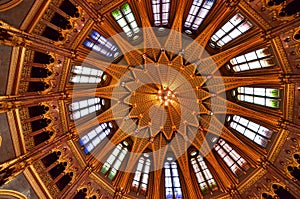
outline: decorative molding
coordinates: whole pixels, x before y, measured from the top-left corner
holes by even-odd
[[[239,8],[245,13],[249,16],[251,16],[251,19],[259,25],[265,30],[267,30],[273,27],[266,21],[253,9],[252,8],[250,5],[243,0],[241,0],[239,4],[238,5]]]
[[[99,13],[102,15],[106,14],[108,12],[114,8],[126,2],[125,0],[112,0],[112,1],[104,6],[104,7],[99,10]]]
[[[17,6],[24,1],[22,0],[11,0],[8,2],[0,5],[0,12],[4,12],[5,11],[13,8]]]
[[[48,191],[44,191],[47,190],[45,186],[44,187],[42,183],[41,185],[37,179],[39,178],[33,168],[27,168],[23,173],[26,178],[36,194],[37,194],[38,198],[50,198],[49,192],[48,194],[46,194],[44,193]]]
[[[289,134],[289,131],[285,130],[284,130],[278,132],[277,139],[273,142],[275,142],[272,147],[270,151],[269,150],[269,154],[268,158],[271,163],[274,163],[276,160],[283,146],[284,145]]]
[[[280,68],[286,73],[289,74],[293,72],[290,64],[285,50],[282,44],[280,37],[275,37],[277,38],[272,39],[272,45],[275,53],[276,58],[280,64]]]
[[[13,111],[12,111],[5,113],[7,114],[7,118],[10,130],[11,136],[13,143],[15,154],[17,157],[21,155],[22,155],[22,154],[21,150],[22,151],[20,146],[21,146],[20,142],[19,141],[17,125],[17,121],[15,120]]]
[[[16,109],[14,115],[15,115],[17,124],[16,125],[18,128],[18,132],[17,130],[18,135],[17,135],[19,139],[19,143],[18,143],[21,150],[22,151],[25,153],[26,151],[26,146],[24,137],[24,133],[22,128],[22,124],[19,112],[19,109]]]
[[[41,181],[41,180],[33,167],[34,166],[30,166],[30,167],[26,169],[23,173],[26,178],[33,189],[39,198],[45,198],[50,199],[52,198],[50,194],[47,190],[47,189]]]
[[[99,186],[105,190],[106,191],[113,196],[115,191],[114,190],[111,186],[106,183],[108,182],[106,182],[100,178],[99,174],[98,174],[94,172],[92,172],[89,177],[96,182],[98,182]]]
[[[66,132],[70,131],[69,130],[67,127],[69,126],[69,124],[67,120],[67,116],[66,114],[67,110],[65,108],[64,102],[62,100],[58,100],[58,103],[60,116],[62,127],[63,133]]]
[[[33,163],[33,166],[36,172],[36,175],[40,177],[39,178],[41,181],[40,185],[41,184],[43,184],[45,191],[46,189],[49,193],[49,196],[54,197],[58,196],[60,191],[59,190],[55,184],[52,184],[53,180],[49,173],[44,171],[46,170],[46,169],[41,161],[37,161]]]
[[[62,68],[60,81],[59,85],[59,89],[60,91],[64,91],[65,88],[67,83],[69,80],[68,75],[69,75],[71,59],[66,57],[63,64]]]
[[[69,48],[73,49],[76,49],[81,43],[84,38],[85,35],[91,30],[95,23],[94,23],[93,19],[89,19],[82,30],[81,31],[79,36],[77,37],[76,38],[72,43],[71,47]]]
[[[26,17],[20,27],[21,30],[25,30],[29,32],[27,33],[31,33],[33,29],[36,25],[37,23],[40,19],[43,14],[48,6],[51,2],[52,1],[48,1],[40,0],[39,1],[35,1]],[[47,4],[45,5],[42,7],[43,4]]]
[[[256,182],[264,176],[267,172],[268,171],[262,168],[259,168],[256,172],[256,173],[250,176],[250,178],[244,181],[243,182],[238,188],[238,189],[241,194],[243,193]]]
[[[287,121],[292,122],[293,122],[294,111],[295,101],[295,85],[293,84],[287,84],[286,86],[285,84],[286,89],[285,96],[286,101],[284,102],[286,103],[285,106],[284,111],[285,109],[284,117]]]
[[[19,79],[21,76],[26,50],[25,48],[21,47],[13,47],[12,50],[12,55],[10,61],[10,67],[7,85],[6,92],[7,95],[12,95],[17,93],[18,91]],[[18,74],[18,77],[16,77],[16,74]]]
[[[81,167],[84,168],[87,166],[86,162],[84,158],[81,154],[81,153],[76,145],[75,141],[71,140],[72,141],[68,141],[68,144],[73,154],[78,161]]]
[[[25,195],[19,192],[12,190],[0,189],[0,195],[1,199],[2,197],[6,198],[6,196],[13,197],[17,199],[28,199]]]

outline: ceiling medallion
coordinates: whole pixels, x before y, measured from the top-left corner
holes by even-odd
[[[157,94],[157,98],[161,104],[161,105],[168,106],[174,102],[175,96],[174,92],[167,87],[165,88],[163,88],[159,89]]]
[[[155,35],[155,28],[144,28],[139,31],[144,33],[143,48],[138,50],[123,38],[127,35],[115,35],[111,38],[120,48],[123,55],[122,59],[117,63],[112,63],[105,66],[98,66],[114,79],[109,87],[113,89],[110,97],[111,101],[110,108],[107,112],[109,118],[96,116],[99,123],[106,122],[112,117],[118,126],[118,130],[111,139],[106,139],[111,149],[121,141],[128,137],[134,140],[138,140],[140,144],[160,146],[148,155],[158,156],[171,148],[175,151],[174,158],[180,157],[194,143],[194,139],[202,140],[198,145],[205,140],[210,140],[199,126],[204,125],[201,120],[205,121],[205,130],[209,131],[212,114],[215,110],[214,104],[220,104],[220,102],[214,103],[219,99],[215,90],[211,90],[209,86],[223,85],[223,78],[217,78],[210,83],[214,75],[220,76],[217,67],[204,48],[188,36],[173,30],[168,30],[169,38],[161,37]],[[217,107],[219,111],[225,112],[222,108],[226,109],[225,105],[224,107]],[[204,153],[209,152],[209,146],[202,146],[206,149]],[[173,44],[168,42],[177,40],[179,44]],[[139,153],[131,152],[131,155],[139,156]],[[94,94],[101,97],[102,91]],[[90,63],[92,59],[86,58],[87,62]],[[95,88],[95,91],[100,91],[102,88]],[[97,158],[99,154],[91,154]],[[159,165],[152,168],[159,169]],[[206,71],[214,71],[212,74]],[[106,160],[100,160],[102,163]]]

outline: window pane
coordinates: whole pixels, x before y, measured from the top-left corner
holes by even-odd
[[[237,164],[238,164],[242,167],[248,167],[247,162],[235,151],[222,139],[219,139],[218,144],[217,143],[214,147],[216,151],[217,150],[220,156],[224,161],[227,165],[232,171],[235,174],[241,170]],[[219,152],[223,148],[228,152],[224,152],[226,153],[225,156],[221,156]],[[217,149],[217,146],[219,146],[219,149]]]
[[[230,21],[233,25],[237,25],[245,18],[240,14],[239,13],[235,15]]]
[[[243,33],[250,29],[253,26],[251,22],[245,20],[243,16],[239,13],[234,16],[226,23],[222,26],[222,28],[217,31],[212,37],[211,40],[217,43],[218,46],[220,47],[228,43],[233,39],[237,38],[238,37]]]

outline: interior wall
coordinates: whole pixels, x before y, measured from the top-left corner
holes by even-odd
[[[0,12],[0,19],[18,28],[20,27],[22,23],[29,11],[33,4],[35,0],[25,0],[17,6],[9,10],[2,12]]]
[[[7,184],[1,187],[0,188],[0,189],[4,189],[13,190],[17,191],[23,194],[29,199],[39,199],[36,194],[35,192],[30,185],[26,178],[23,174],[20,174],[13,180]]]
[[[6,114],[5,113],[1,113],[3,114],[0,114],[0,135],[2,140],[0,146],[0,163],[2,163],[8,160],[12,159],[16,156],[14,150],[13,143],[11,137],[10,131]]]
[[[10,64],[10,60],[12,51],[12,47],[1,45],[0,46],[0,52],[1,56],[0,61],[0,69],[1,67],[0,77],[1,81],[0,82],[0,94],[1,96],[5,96],[6,94],[6,90],[8,77]]]

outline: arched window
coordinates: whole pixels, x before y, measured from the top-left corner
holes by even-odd
[[[262,126],[250,121],[249,120],[239,116],[235,115],[234,115],[231,122],[230,123],[230,127],[231,127],[243,135],[257,144],[265,148],[268,142],[268,139],[270,139],[272,135],[272,131]],[[231,117],[228,118],[231,119]]]
[[[89,38],[85,40],[83,44],[88,48],[98,53],[110,58],[114,58],[118,57],[119,53],[120,55],[119,50],[116,45],[113,44],[113,43],[108,40],[98,32],[94,30],[91,30],[93,31],[89,34]]]
[[[233,173],[238,176],[239,175],[244,171],[248,170],[249,168],[249,164],[234,150],[222,139],[219,139],[218,143],[216,144],[215,144],[214,148],[219,155],[224,161]]]
[[[55,151],[50,154],[42,158],[41,161],[44,165],[46,168],[50,166],[56,162],[59,158],[61,156],[61,152],[59,151]]]
[[[111,180],[113,180],[117,173],[117,172],[121,165],[125,157],[128,152],[128,143],[125,141],[121,142],[123,143],[118,144],[112,153],[104,164],[101,169],[101,171],[103,174],[107,174],[109,171],[108,178]]]
[[[90,98],[92,99],[81,100],[83,101],[74,102],[69,106],[69,110],[72,111],[70,117],[72,120],[76,120],[85,116],[89,114],[97,111],[101,109],[101,107],[105,105],[105,100],[100,98]]]
[[[154,25],[157,26],[164,26],[168,25],[169,21],[170,4],[171,0],[152,0],[152,5],[154,21]]]
[[[88,189],[87,191],[87,188],[82,188],[84,189],[79,190],[73,198],[74,199],[86,199]]]
[[[177,163],[174,161],[172,157],[168,157],[164,164],[165,182],[165,190],[166,198],[169,199],[181,199],[183,198],[180,181],[179,179],[179,175],[177,167]]]
[[[72,173],[74,172],[69,172],[71,173],[68,173],[63,176],[55,183],[59,190],[62,191],[63,191],[65,187],[67,187],[72,180],[74,174]]]
[[[71,72],[73,73],[71,77],[70,78],[70,82],[75,83],[79,83],[96,84],[102,82],[100,81],[104,81],[107,79],[107,75],[102,72],[104,71],[97,69],[95,69],[83,66],[73,66]]]
[[[134,191],[139,191],[139,190],[144,194],[146,193],[148,184],[150,168],[151,166],[151,161],[148,154],[143,154],[143,157],[140,158],[138,162],[137,168],[135,174],[132,185],[132,187]]]
[[[49,169],[49,173],[53,180],[54,180],[61,174],[65,171],[68,164],[67,162],[61,162],[59,163],[54,167],[50,170]]]
[[[282,8],[280,14],[279,12],[279,16],[283,17],[286,16],[291,16],[299,12],[300,12],[300,2],[296,0],[292,1],[290,1],[287,5]]]
[[[268,48],[263,48],[258,50],[247,53],[248,54],[241,55],[230,60],[229,68],[236,72],[246,71],[256,69],[266,68],[267,67],[274,66],[274,62],[272,58],[271,57],[271,53],[270,53]]]
[[[72,17],[79,17],[79,13],[77,8],[75,8],[77,7],[72,4],[74,3],[72,3],[68,0],[64,0],[59,7],[61,10],[67,14]]]
[[[86,154],[89,153],[95,148],[110,134],[113,127],[112,123],[108,122],[109,123],[103,123],[101,124],[97,127],[89,132],[81,138],[80,138],[79,142],[81,146],[84,146],[84,151]]]
[[[267,199],[274,199],[273,196],[267,193],[262,193],[262,198]]]
[[[277,198],[282,199],[295,199],[297,198],[293,196],[287,189],[282,186],[278,184],[274,184],[273,183],[272,188],[274,191],[274,192],[277,196]]]
[[[70,21],[69,21],[64,17],[60,14],[59,13],[55,13],[53,17],[50,21],[50,23],[54,24],[56,26],[61,28],[65,30],[67,29],[71,29],[72,27]]]
[[[237,93],[234,92],[234,95],[236,95],[238,100],[263,106],[274,108],[279,108],[280,104],[280,99],[279,101],[280,95],[279,89],[269,88],[264,88],[244,87],[240,87],[237,89]]]
[[[138,33],[140,32],[139,28],[136,21],[131,9],[128,3],[126,3],[121,6],[121,9],[114,9],[116,10],[112,11],[112,15],[124,32],[128,37],[133,39],[134,40],[138,39],[139,37]]]
[[[189,13],[186,20],[184,24],[184,27],[189,28],[187,29],[197,30],[203,21],[206,17],[212,7],[214,3],[214,0],[194,0],[192,5],[189,11]],[[192,33],[191,32],[187,30],[186,32],[188,33]]]
[[[209,193],[218,189],[217,186],[217,184],[207,166],[203,158],[195,152],[192,152],[191,154],[192,158],[190,160],[199,184],[201,191],[204,195]]]
[[[211,41],[212,41],[211,44],[212,47],[215,47],[215,43],[218,47],[221,47],[228,43],[232,40],[238,37],[250,29],[253,25],[249,20],[245,19],[245,18],[242,14],[238,13],[235,15],[224,25],[212,36]]]

